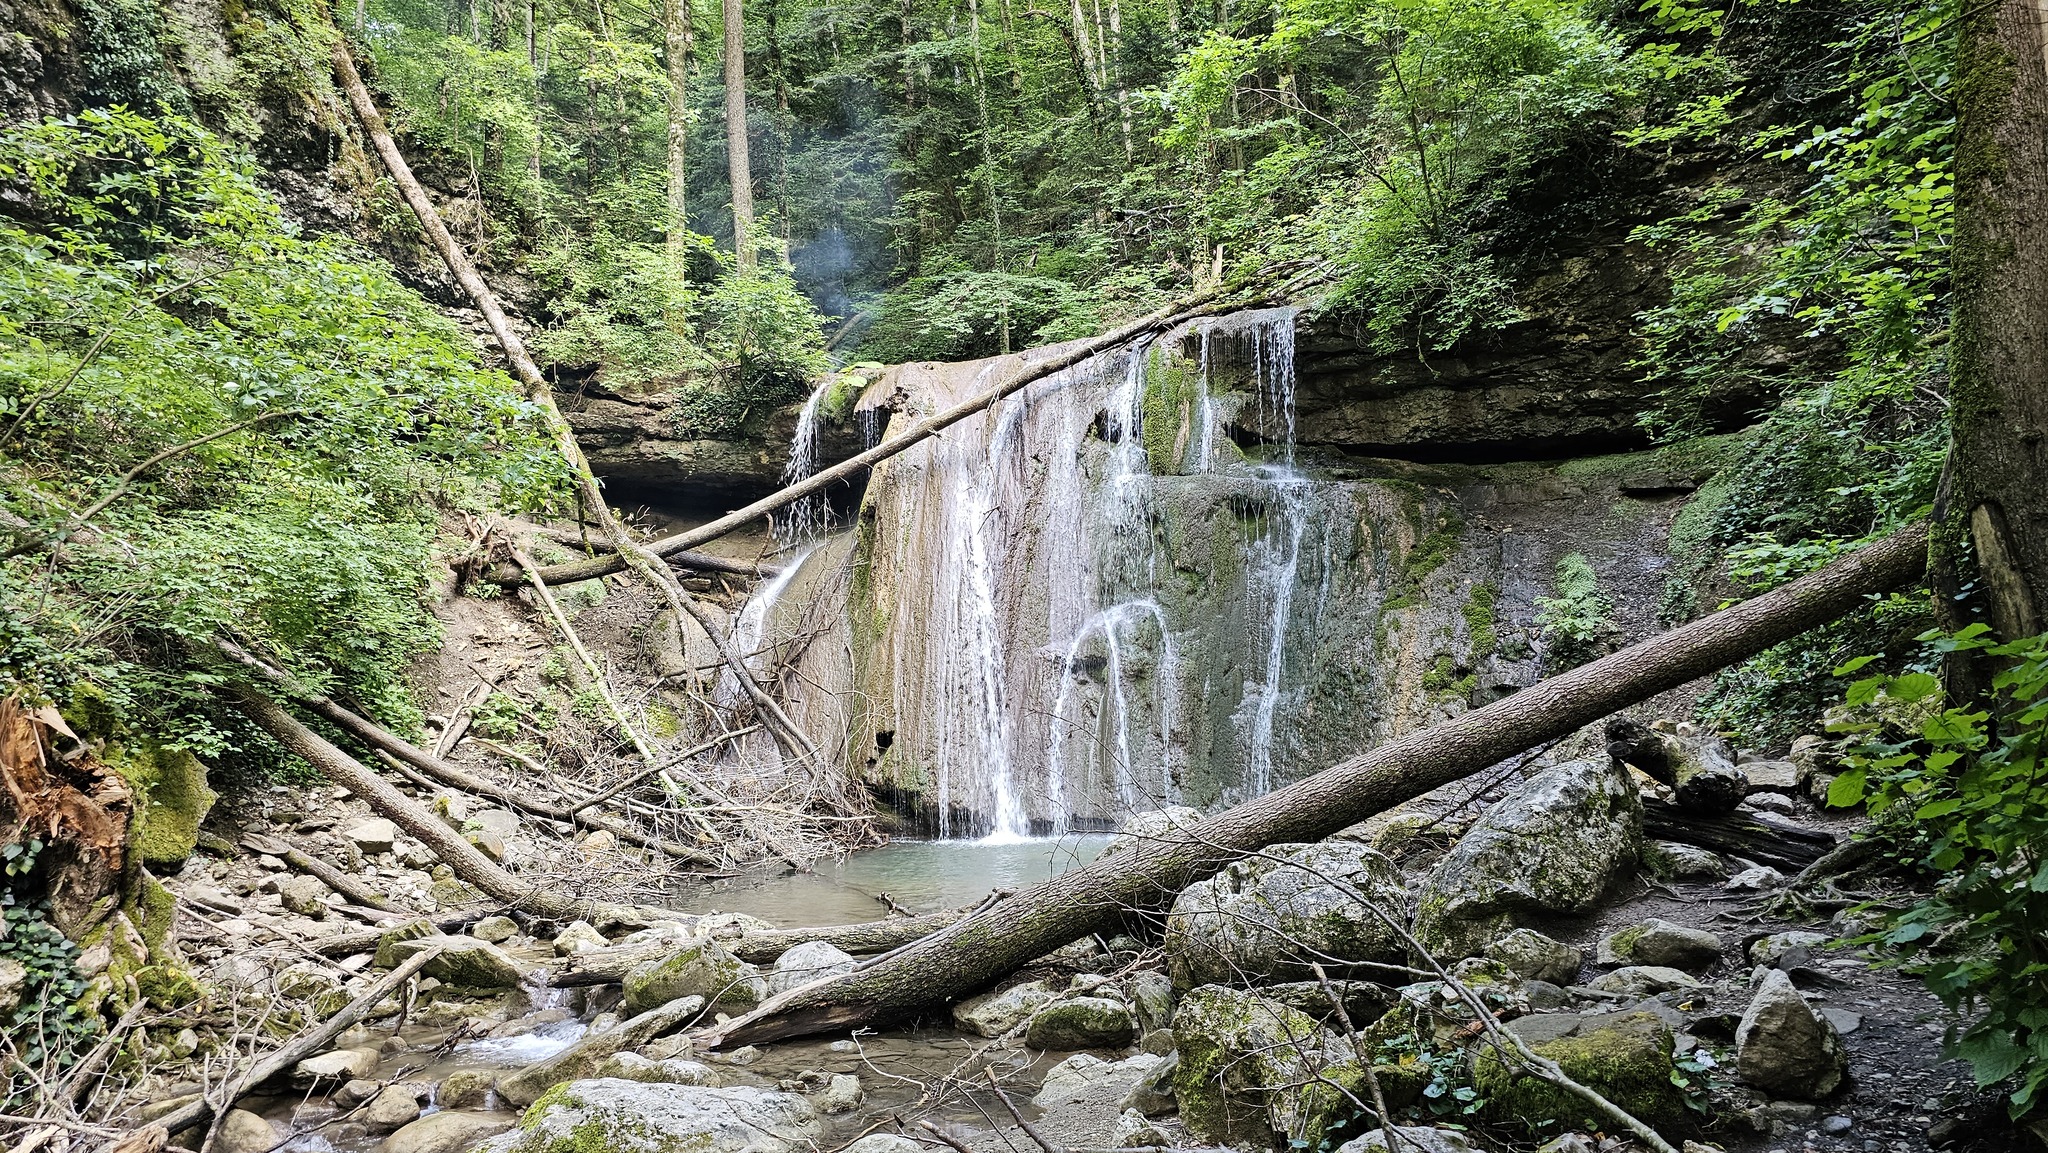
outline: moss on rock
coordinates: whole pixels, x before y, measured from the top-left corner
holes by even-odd
[[[1581,1017],[1565,1034],[1529,1044],[1536,1054],[1556,1062],[1563,1072],[1654,1127],[1667,1127],[1685,1122],[1689,1115],[1682,1092],[1673,1084],[1672,1034],[1668,1027],[1652,1014],[1639,1012]],[[1496,1052],[1488,1049],[1475,1064],[1474,1082],[1487,1102],[1486,1115],[1492,1120],[1537,1134],[1581,1127],[1596,1130],[1611,1125],[1582,1099],[1538,1078],[1509,1069]],[[1547,1018],[1525,1018],[1509,1026],[1528,1036],[1529,1023]]]
[[[106,758],[121,774],[137,797],[131,844],[137,857],[147,866],[180,866],[196,849],[200,826],[218,797],[208,786],[206,767],[189,751],[144,744],[110,750]]]

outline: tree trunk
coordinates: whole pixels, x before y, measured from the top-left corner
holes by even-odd
[[[1941,562],[1967,568],[1964,558],[1973,553],[1989,624],[2006,640],[2039,633],[2048,622],[2048,229],[2048,83],[2047,1],[1988,0],[1963,12],[1956,100],[1960,135],[1956,163],[1955,322],[1951,353],[1954,489],[1935,547]]]
[[[671,299],[670,327],[679,334],[686,330],[680,299],[687,283],[688,237],[686,186],[687,182],[686,148],[688,133],[687,74],[694,41],[689,0],[664,0],[662,10],[669,91],[667,109],[667,218],[666,251]]]
[[[1767,817],[1733,813],[1709,817],[1671,805],[1645,800],[1644,832],[1652,838],[1680,842],[1793,872],[1805,869],[1837,847],[1834,837],[1828,833],[1812,831]]]
[[[1415,733],[1200,822],[1189,830],[1149,841],[995,902],[951,927],[843,977],[794,989],[700,1038],[706,1046],[752,1043],[846,1028],[903,1016],[979,990],[1061,945],[1112,926],[1132,911],[1160,909],[1185,887],[1272,843],[1318,841],[1376,813],[1756,653],[1857,608],[1867,596],[1896,588],[1924,571],[1926,526],[1917,524],[1788,585],[1555,677],[1423,732]]]
[[[745,70],[745,34],[743,0],[723,0],[725,110],[734,229],[734,251],[741,269],[752,269],[756,262],[752,237],[754,209],[749,148]]]

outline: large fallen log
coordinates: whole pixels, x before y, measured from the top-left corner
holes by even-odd
[[[1897,588],[1924,571],[1927,537],[1925,524],[1916,524],[1801,579],[1543,682],[1422,732],[1414,733],[1181,830],[1160,836],[1051,880],[1029,886],[932,935],[841,977],[815,982],[770,998],[754,1011],[698,1035],[699,1048],[753,1043],[838,1030],[899,1018],[979,990],[1052,950],[1089,933],[1108,929],[1133,910],[1157,910],[1187,886],[1270,844],[1320,840],[1361,820],[1674,687],[1733,664],[1849,612],[1868,596]]]
[[[825,942],[850,954],[876,954],[907,945],[953,924],[974,910],[968,908],[852,925],[797,929],[763,930],[720,936],[721,943],[742,960],[756,964],[772,962],[794,947],[811,942]],[[643,961],[668,957],[679,950],[674,941],[658,941],[648,944],[593,950],[571,955],[562,969],[551,977],[550,984],[558,989],[620,983],[628,971]]]
[[[1766,816],[1736,813],[1708,816],[1686,811],[1679,806],[1645,800],[1645,834],[1658,839],[1682,842],[1788,871],[1801,871],[1837,847],[1836,839],[1829,833],[1807,829]]]

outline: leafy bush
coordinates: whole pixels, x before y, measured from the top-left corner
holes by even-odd
[[[1555,579],[1556,596],[1538,599],[1536,620],[1547,646],[1546,663],[1555,668],[1569,668],[1585,662],[1607,651],[1619,634],[1609,599],[1600,590],[1596,572],[1583,554],[1571,552],[1558,561]]]
[[[1843,696],[1848,716],[1833,728],[1854,742],[1828,795],[1831,805],[1868,803],[1874,818],[1936,882],[1933,893],[1892,918],[1880,936],[1948,1007],[1971,1018],[1950,1027],[1949,1052],[1970,1062],[1980,1086],[2004,1085],[2015,1118],[2039,1105],[2048,1078],[2048,873],[2040,848],[2048,842],[2048,634],[2002,645],[1991,642],[1983,625],[1970,625],[1950,638],[1926,634],[1937,652],[1972,652],[2001,663],[1989,702],[1945,702],[1936,676],[1921,670],[1857,679]],[[1875,658],[1863,657],[1835,670],[1846,677]]]

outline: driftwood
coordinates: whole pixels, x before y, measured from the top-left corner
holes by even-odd
[[[260,1084],[324,1049],[337,1035],[371,1013],[376,1007],[439,955],[440,948],[427,948],[408,959],[370,989],[332,1017],[326,1019],[253,1065],[234,1081],[221,1100],[229,1105]],[[167,1134],[174,1134],[205,1122],[216,1110],[215,1104],[203,1093],[200,1098],[153,1122]]]
[[[702,1049],[842,1030],[906,1016],[985,988],[1033,959],[1084,935],[1108,929],[1132,910],[1156,910],[1192,883],[1272,843],[1319,840],[1376,813],[1756,653],[1852,610],[1868,596],[1895,588],[1924,572],[1928,530],[1919,523],[1773,591],[1622,650],[1422,732],[1414,733],[1198,823],[1008,896],[939,932],[847,975],[802,986],[771,998],[752,1012],[698,1035]]]
[[[355,904],[375,911],[410,916],[412,912],[391,902],[362,883],[360,879],[297,849],[278,839],[253,833],[243,835],[243,844],[255,852],[277,857],[295,869],[313,876]]]
[[[958,910],[842,926],[752,932],[717,939],[739,959],[757,964],[771,962],[799,944],[822,941],[851,954],[878,954],[907,945],[951,925],[973,911],[972,907]],[[563,968],[552,976],[550,983],[557,988],[593,986],[620,982],[631,968],[643,961],[668,957],[680,948],[673,940],[643,945],[591,950],[569,956]]]
[[[1645,800],[1644,829],[1649,837],[1691,844],[1785,870],[1801,871],[1836,848],[1836,838],[1829,833],[1810,830],[1764,815],[1729,814],[1709,817],[1664,802]]]

